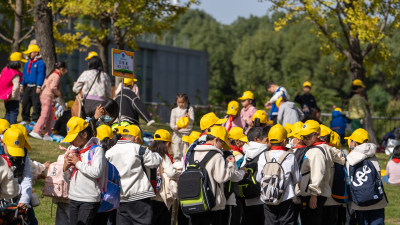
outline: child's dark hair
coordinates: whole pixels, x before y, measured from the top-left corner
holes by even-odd
[[[168,151],[168,147],[167,149],[165,142],[166,143],[165,141],[157,140],[156,140],[150,145],[149,149],[153,152],[155,152],[157,153],[163,158],[164,158]]]
[[[15,178],[21,179],[21,181],[23,177],[23,173],[25,166],[26,158],[27,154],[27,150],[25,149],[24,148],[25,155],[22,157],[9,157],[11,165],[16,167],[13,173]]]
[[[277,84],[273,81],[270,81],[265,84],[265,89],[268,90],[272,85],[276,85]]]
[[[270,127],[268,126],[266,127],[252,127],[247,134],[248,140],[250,141],[254,141],[256,137],[257,138],[261,140],[266,139],[264,138],[268,137],[268,133],[270,129]]]
[[[102,102],[101,105],[113,119],[117,118],[119,114],[119,107],[118,103],[114,100],[113,99],[109,99]]]
[[[393,153],[393,158],[395,158],[400,159],[400,145],[398,145],[394,148]]]
[[[248,100],[252,102],[251,103],[255,108],[256,106],[256,101],[253,99],[254,100],[250,99]]]
[[[264,127],[267,125],[265,123],[261,123],[260,120],[260,118],[255,118],[253,122],[253,127]]]
[[[85,132],[87,135],[87,137],[86,138],[88,142],[91,138],[96,136],[97,134],[96,129],[94,125],[94,124],[89,122],[89,124],[85,129],[80,132],[79,133],[78,135],[82,136]]]
[[[53,66],[53,67],[50,73],[48,74],[47,74],[46,78],[50,76],[56,69],[67,68],[67,66],[65,62],[56,62]]]
[[[103,70],[103,64],[101,60],[98,56],[94,56],[88,60],[88,66],[90,70],[93,69],[98,71],[96,75],[97,82],[101,83],[101,79],[99,77]]]
[[[210,134],[207,134],[206,139],[206,141],[210,141],[215,139],[216,137]]]
[[[324,136],[319,137],[328,144],[330,143],[331,135],[328,135]]]
[[[22,64],[20,61],[8,61],[7,66],[8,70],[9,69],[19,70],[21,68]]]
[[[177,102],[178,98],[183,98],[184,101],[187,102],[186,111],[186,113],[188,113],[190,108],[190,102],[188,97],[186,93],[178,93],[176,97],[175,104],[174,102],[174,107],[178,106],[177,105]]]

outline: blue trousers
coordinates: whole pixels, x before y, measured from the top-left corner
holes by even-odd
[[[5,106],[6,110],[5,119],[11,124],[9,125],[15,124],[17,123],[17,119],[19,112],[19,101],[13,100],[5,102]]]
[[[357,216],[358,225],[382,225],[386,224],[384,222],[385,215],[384,214],[384,208],[380,209],[364,211],[356,211],[356,218]]]

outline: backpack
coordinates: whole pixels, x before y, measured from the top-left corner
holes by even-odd
[[[246,162],[245,166],[247,170],[247,173],[242,180],[238,183],[239,191],[239,195],[241,198],[250,199],[255,198],[260,196],[260,192],[261,188],[260,183],[256,181],[256,176],[258,168],[258,160],[261,154],[262,154],[266,151],[264,150],[255,157],[253,159],[249,158],[246,158]]]
[[[194,215],[209,212],[216,204],[215,200],[215,196],[213,192],[208,173],[205,167],[207,163],[218,151],[210,150],[201,161],[194,161],[194,151],[191,155],[189,159],[189,164],[186,170],[182,173],[178,182],[178,194],[179,200],[183,213],[187,215]]]
[[[107,160],[106,159],[105,174],[103,182],[98,178],[98,183],[101,193],[101,203],[99,208],[97,212],[99,213],[103,212],[107,212],[118,208],[120,203],[120,180],[119,173],[116,167]],[[93,158],[95,152],[95,148],[99,146],[94,145],[89,149],[88,160],[88,164],[91,165],[91,161]]]
[[[139,149],[139,153],[138,158],[139,158],[141,162],[141,166],[146,176],[149,180],[154,190],[154,191],[156,195],[161,185],[161,177],[157,175],[157,169],[159,168],[151,168],[150,171],[150,177],[148,176],[146,167],[145,167],[144,163],[144,159],[143,157],[147,149],[148,148],[144,146],[140,146]]]
[[[349,165],[349,171],[350,181],[349,188],[351,200],[358,206],[370,206],[377,203],[382,200],[385,193],[383,187],[382,182],[375,167],[372,162],[368,159],[367,159],[353,166]]]
[[[327,157],[326,154],[325,150],[322,147],[318,146],[311,146],[313,147],[309,147],[306,152],[307,152],[312,148],[316,148],[320,150],[323,154],[325,157],[325,158]],[[310,177],[308,180],[308,181],[305,191],[306,192],[308,192],[309,185],[311,181]],[[300,166],[301,165],[302,165],[306,157],[305,152],[304,155],[302,159],[301,160]],[[311,173],[310,172],[309,170],[308,172],[306,172],[302,174],[301,175],[303,180],[303,177]],[[301,171],[301,166],[299,168]]]
[[[346,203],[349,201],[348,188],[348,175],[347,170],[345,166],[337,163],[334,163],[334,173],[332,187],[331,189],[332,193],[331,195],[334,200],[339,203]]]
[[[282,163],[287,157],[290,153],[285,151],[276,162],[276,158],[271,159],[269,152],[265,152],[266,164],[262,170],[261,191],[261,198],[266,204],[271,205],[278,205],[281,201],[287,185],[287,180],[285,176],[285,171],[283,170]]]
[[[55,197],[62,199],[68,200],[68,198],[69,184],[64,180],[63,175],[64,155],[59,155],[57,161],[53,163],[51,163],[48,169],[47,174],[42,192],[43,197],[44,196]]]

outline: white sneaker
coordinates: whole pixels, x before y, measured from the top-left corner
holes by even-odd
[[[52,143],[53,139],[51,136],[47,135],[46,134],[43,138],[44,141],[51,141]]]
[[[32,131],[32,132],[29,133],[30,136],[34,138],[42,140],[43,139],[41,135],[37,133]]]
[[[19,124],[24,126],[29,124],[29,122],[27,121],[23,121],[19,123]]]

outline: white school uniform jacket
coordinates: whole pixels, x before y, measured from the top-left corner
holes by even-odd
[[[113,147],[106,152],[106,159],[115,166],[119,172],[121,184],[121,202],[129,202],[147,198],[155,197],[154,189],[153,188],[141,165],[141,162],[139,158],[139,151],[140,145],[127,140],[120,140]],[[161,156],[157,153],[152,152],[147,148],[143,156],[144,164],[149,175],[151,174],[148,168],[157,168],[161,164],[162,160]]]
[[[94,150],[95,151],[90,165],[88,164],[89,160],[89,150],[81,154],[81,161],[78,161],[75,165],[77,169],[74,175],[72,177],[73,170],[69,170],[65,171],[63,175],[65,181],[70,183],[69,192],[69,199],[71,200],[83,202],[101,202],[101,192],[99,186],[99,182],[104,180],[104,174],[106,162],[104,151],[100,144],[100,140],[94,137],[92,137],[82,149],[78,149],[78,152],[85,148],[93,144],[98,145]]]
[[[17,178],[14,178],[14,175],[12,169],[8,165],[8,164],[7,160],[0,156],[0,199],[5,198],[9,199],[14,197],[18,195],[19,187]]]

